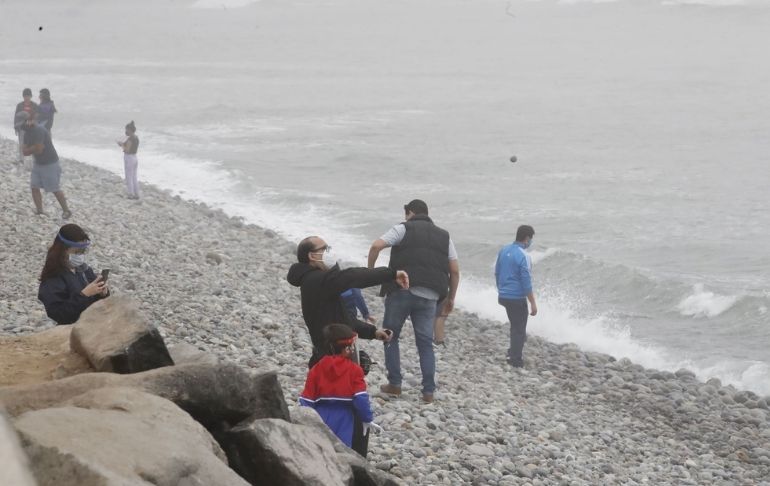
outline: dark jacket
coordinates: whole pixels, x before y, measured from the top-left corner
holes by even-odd
[[[38,298],[44,305],[48,317],[60,324],[72,324],[78,320],[82,312],[92,304],[104,296],[99,295],[90,297],[83,296],[81,292],[88,284],[96,279],[96,275],[91,268],[87,266],[83,269],[79,269],[74,272],[64,271],[41,282],[39,288]]]
[[[439,294],[439,301],[447,296],[449,285],[449,259],[448,254],[450,237],[447,231],[435,225],[427,215],[416,215],[402,224],[406,227],[406,232],[402,241],[391,248],[389,267],[395,270],[403,270],[408,273],[411,287],[425,287],[431,289]],[[383,296],[398,288],[389,283],[382,286],[381,295]]]
[[[295,263],[290,267],[287,277],[288,282],[301,290],[302,313],[313,344],[317,351],[322,351],[323,343],[323,327],[333,323],[348,324],[362,339],[374,339],[377,327],[354,318],[345,309],[340,294],[351,288],[366,288],[394,280],[397,272],[389,268],[382,267],[371,269],[361,267],[349,268],[341,270],[337,264],[332,268],[324,271],[305,263]]]

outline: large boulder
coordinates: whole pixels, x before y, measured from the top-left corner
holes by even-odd
[[[314,486],[353,486],[353,476],[351,467],[339,460],[333,445],[327,436],[316,428],[293,424],[283,420],[273,419],[260,419],[239,425],[228,432],[224,444],[232,468],[253,485]]]
[[[248,418],[277,418],[289,420],[289,413],[275,371],[254,372],[231,363],[222,363],[215,365],[187,365],[167,367],[129,375],[121,375],[110,373],[89,373],[41,384],[0,387],[0,400],[12,417],[27,411],[53,407],[67,400],[91,390],[106,387],[129,387],[138,389],[170,400],[186,411],[213,433],[217,430],[225,430]]]
[[[351,467],[354,477],[354,486],[404,486],[405,484],[398,478],[369,464],[367,460],[346,446],[329,428],[314,409],[307,407],[298,407],[291,411],[292,423],[314,428],[325,435],[332,444],[337,453],[338,459]]]
[[[31,460],[34,472],[41,486],[93,486],[111,484],[152,484],[158,486],[199,485],[244,486],[248,484],[227,466],[220,448],[207,431],[187,414],[168,400],[129,388],[101,388],[69,400],[65,406],[28,412],[17,418],[15,425],[22,438],[22,443]]]
[[[29,469],[28,459],[20,446],[17,435],[13,428],[6,419],[5,414],[0,411],[0,485],[17,486],[35,486],[36,483]]]
[[[22,384],[38,383],[48,381],[94,370],[85,358],[71,350],[69,344],[72,325],[55,326],[44,331],[29,334],[16,336],[0,336],[0,386]]]
[[[122,373],[135,373],[166,366],[174,364],[165,345],[164,341],[157,328],[149,324],[140,312],[138,307],[129,297],[114,296],[96,302],[84,311],[72,329],[70,343],[72,350],[86,357],[96,371]]]

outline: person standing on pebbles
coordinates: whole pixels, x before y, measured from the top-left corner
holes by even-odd
[[[30,116],[36,113],[38,108],[38,105],[32,101],[32,92],[30,88],[24,88],[22,93],[23,97],[23,101],[17,104],[14,116],[14,128],[15,132],[18,137],[19,147],[18,158],[17,160],[20,164],[24,162],[23,146],[24,142],[24,136],[23,125],[26,120],[27,119],[19,114],[23,113]]]
[[[45,264],[41,273],[38,298],[43,304],[47,315],[59,325],[71,324],[77,321],[83,311],[95,302],[109,295],[109,288],[101,276],[97,277],[91,267],[86,264],[86,253],[90,245],[90,239],[84,230],[76,224],[67,224],[61,227],[47,253]]]
[[[137,155],[139,144],[139,139],[136,135],[136,127],[133,119],[125,128],[126,140],[116,142],[123,149],[124,155],[124,169],[126,182],[126,186],[129,199],[139,199],[139,188],[137,176],[138,162]]]
[[[355,423],[359,421],[363,423],[363,431],[367,431],[372,425],[373,416],[363,370],[360,366],[353,361],[356,350],[355,343],[357,336],[350,327],[343,324],[330,324],[324,328],[326,354],[310,370],[307,376],[305,386],[299,397],[299,405],[310,407],[316,410],[322,419],[337,437],[348,447],[353,447]]]
[[[368,267],[373,267],[381,251],[392,246],[389,267],[395,270],[404,270],[409,274],[413,285],[408,289],[401,289],[389,284],[382,285],[381,296],[385,296],[385,313],[383,319],[383,328],[393,330],[393,340],[384,350],[388,382],[379,388],[383,393],[400,396],[402,379],[400,364],[399,336],[406,318],[411,317],[419,357],[422,376],[422,400],[426,403],[433,403],[435,387],[435,356],[433,346],[434,322],[437,312],[437,303],[443,299],[444,305],[439,314],[445,316],[452,312],[460,277],[457,252],[448,232],[434,224],[428,214],[428,207],[424,201],[416,199],[404,206],[405,222],[396,225],[372,243],[368,257]]]
[[[518,226],[515,242],[505,246],[499,252],[495,267],[495,275],[498,292],[498,302],[505,308],[510,324],[510,345],[507,355],[507,363],[516,368],[523,368],[523,349],[526,338],[526,330],[528,315],[535,316],[538,311],[533,291],[531,278],[532,266],[531,256],[524,250],[530,247],[534,236],[534,229],[528,225]],[[531,307],[528,310],[527,301]]]
[[[331,252],[331,246],[318,236],[310,236],[303,239],[297,247],[297,262],[291,266],[287,275],[287,281],[292,285],[300,288],[302,313],[313,345],[313,351],[307,367],[312,369],[325,353],[324,329],[331,324],[344,324],[353,330],[360,339],[377,339],[388,343],[392,334],[373,325],[354,318],[345,308],[340,294],[351,288],[365,288],[390,282],[402,288],[409,288],[409,277],[405,271],[396,271],[386,267],[372,269],[359,267],[341,269],[336,259]],[[356,418],[354,426],[352,449],[365,458],[368,446],[368,437],[361,421]]]
[[[361,321],[351,315],[345,307],[341,295],[345,291],[351,288],[365,288],[390,282],[403,288],[409,288],[409,278],[406,272],[393,270],[386,267],[372,269],[360,267],[347,268],[342,270],[331,252],[331,247],[319,236],[309,236],[302,240],[297,247],[297,262],[291,266],[287,275],[287,281],[292,285],[300,288],[301,296],[302,313],[314,347],[308,367],[312,367],[325,352],[323,329],[331,323],[342,323],[348,325],[363,339],[378,339],[386,342],[391,338],[388,333],[369,323]]]
[[[61,167],[58,155],[52,143],[51,137],[47,130],[35,123],[35,115],[22,112],[18,115],[23,121],[22,129],[24,133],[24,140],[22,148],[23,155],[34,155],[34,161],[31,173],[30,183],[33,201],[36,208],[36,214],[43,215],[43,203],[41,189],[54,194],[62,209],[62,218],[66,220],[70,218],[72,214],[68,207],[67,201],[64,193],[61,189]]]
[[[52,99],[51,98],[50,91],[46,88],[42,88],[39,93],[39,99],[40,103],[38,107],[37,123],[45,128],[50,134],[52,129],[55,114],[58,112]]]

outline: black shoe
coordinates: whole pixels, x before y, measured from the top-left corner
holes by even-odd
[[[523,361],[515,361],[510,358],[507,358],[506,361],[511,367],[518,368],[523,368],[524,364],[523,365]]]

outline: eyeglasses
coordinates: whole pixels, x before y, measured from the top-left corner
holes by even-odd
[[[332,247],[329,245],[325,245],[321,247],[311,250],[312,253],[323,252],[327,252],[331,251]]]

